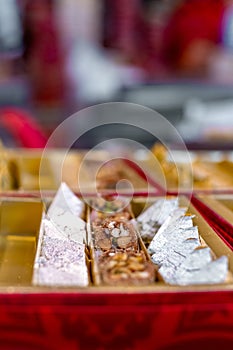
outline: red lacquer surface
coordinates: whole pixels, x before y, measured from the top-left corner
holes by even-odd
[[[233,341],[233,291],[220,291],[218,292],[156,293],[146,294],[62,294],[36,294],[0,295],[0,339],[1,349],[136,349],[225,349],[232,349]]]

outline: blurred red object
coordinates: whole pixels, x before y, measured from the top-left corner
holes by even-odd
[[[135,38],[137,30],[138,19],[140,12],[140,1],[136,0],[120,0],[116,1],[112,0],[105,0],[104,3],[105,8],[104,29],[104,47],[110,48],[117,49],[121,51],[122,55],[129,59],[132,59],[132,55],[134,55],[137,50]]]
[[[164,58],[170,67],[180,70],[194,72],[200,71],[202,73],[206,68],[209,58],[216,46],[221,43],[221,26],[226,5],[225,0],[190,0],[182,2],[172,16],[166,28],[164,40]]]
[[[5,108],[0,111],[0,123],[8,130],[15,140],[20,146],[28,148],[44,148],[47,142],[47,138],[39,125],[32,117],[29,113],[23,110],[15,108]]]
[[[63,69],[63,54],[59,42],[59,37],[56,19],[56,7],[55,2],[48,0],[33,0],[35,1],[26,0],[24,15],[24,42],[25,48],[24,55],[26,66],[32,85],[34,101],[40,104],[51,105],[56,105],[63,102],[65,90],[65,81]]]

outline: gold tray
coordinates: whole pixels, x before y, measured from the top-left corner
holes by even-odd
[[[163,155],[162,159],[159,160],[159,164],[156,163],[151,153],[146,154],[144,159],[139,160],[139,163],[145,168],[147,172],[161,187],[170,192],[184,191],[189,192],[193,190],[196,191],[220,192],[224,190],[233,190],[233,179],[232,175],[233,165],[233,152],[209,151],[192,151],[188,152],[176,150],[171,150],[171,154]],[[156,154],[158,160],[160,155]]]
[[[105,151],[93,151],[89,153],[88,150],[75,150],[71,149],[68,153],[65,149],[52,149],[46,150],[43,154],[43,150],[12,149],[7,151],[8,166],[10,175],[11,190],[16,190],[21,192],[44,191],[53,191],[57,190],[61,182],[65,182],[74,191],[84,193],[109,192],[115,191],[115,186],[108,188],[103,186],[98,189],[96,178],[97,171],[107,162],[111,159],[111,155]],[[141,177],[138,173],[122,160],[119,159],[117,166],[121,173],[122,177],[130,182],[131,186],[123,187],[118,187],[117,191],[123,193],[132,193],[132,187],[134,191],[148,191],[148,182]],[[108,176],[104,177],[107,181]],[[88,157],[84,157],[88,154]]]
[[[182,286],[169,286],[161,282],[155,282],[152,286],[134,287],[116,287],[96,286],[92,285],[88,287],[80,288],[75,287],[71,288],[61,287],[41,287],[32,285],[33,264],[35,257],[41,219],[44,208],[44,204],[40,200],[24,199],[16,199],[2,198],[0,209],[0,229],[1,233],[0,244],[0,292],[21,293],[25,292],[36,293],[40,292],[49,293],[55,292],[64,293],[75,293],[79,292],[86,293],[124,293],[128,292],[139,293],[148,293],[182,291],[199,291],[222,290],[233,289],[233,284],[231,278],[226,282],[220,285]],[[217,257],[224,255],[228,256],[229,262],[229,271],[233,274],[233,253],[230,249],[217,235],[197,211],[189,204],[188,211],[195,215],[194,224],[198,225],[200,236],[212,250]],[[145,206],[145,198],[136,198],[132,200],[132,209],[136,217]],[[181,197],[181,205],[187,205],[187,198]],[[153,202],[160,197],[156,197],[147,199],[147,204]]]
[[[2,199],[0,206],[0,286],[15,286],[30,285],[33,271],[33,267],[41,221],[43,209],[43,204],[41,201],[33,200],[24,200]]]

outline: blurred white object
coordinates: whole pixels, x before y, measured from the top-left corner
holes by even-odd
[[[210,138],[219,136],[220,139],[229,136],[233,135],[233,99],[222,100],[218,101],[211,101],[206,102],[196,99],[190,99],[186,104],[184,110],[184,117],[182,123],[178,127],[178,131],[180,132],[182,137],[186,140],[190,140]]]
[[[73,48],[68,60],[67,67],[67,73],[70,81],[71,81],[74,88],[74,98],[88,103],[94,101],[110,99],[121,86],[121,81],[117,67],[111,60],[107,58],[99,48],[87,42],[79,41]]]
[[[56,11],[55,15],[57,20],[57,26],[60,33],[60,36],[63,48],[66,51],[71,49],[77,40],[83,40],[94,43],[99,42],[102,32],[102,2],[94,0],[61,0],[54,2]]]
[[[134,67],[116,63],[116,59],[114,55],[108,53],[100,47],[90,42],[79,40],[73,47],[67,61],[67,67],[66,69],[69,81],[70,81],[73,88],[73,96],[75,100],[78,100],[87,104],[98,102],[108,101],[115,97],[115,96],[123,85],[128,85],[139,82],[143,79],[143,72],[139,69]]]
[[[209,58],[209,64],[208,71],[209,79],[214,82],[219,83],[225,83],[223,84],[229,83],[233,84],[233,53],[232,48],[218,48]]]
[[[16,0],[10,0],[6,1],[4,0],[0,0],[0,48],[1,54],[3,53],[12,54],[10,53],[20,54],[22,50],[22,30],[20,18],[19,13],[19,9]]]

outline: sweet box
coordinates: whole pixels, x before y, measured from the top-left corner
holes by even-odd
[[[203,199],[191,194],[179,197],[182,205],[189,205],[188,211],[195,215],[194,222],[198,227],[200,235],[212,250],[216,257],[226,255],[229,260],[229,280],[219,285],[179,286],[171,286],[159,281],[147,286],[119,286],[93,285],[93,278],[87,287],[74,287],[40,286],[32,284],[33,266],[41,230],[41,220],[56,192],[49,190],[43,192],[43,202],[35,188],[30,190],[4,191],[1,197],[0,212],[0,228],[1,234],[0,261],[0,343],[3,349],[83,349],[103,349],[107,348],[140,349],[144,347],[155,349],[175,349],[218,348],[231,349],[233,340],[233,284],[230,276],[233,271],[233,255],[227,234],[223,237],[218,230],[222,225],[214,215],[210,215],[206,208],[215,209],[208,203],[204,206],[199,206]],[[129,198],[134,216],[138,216],[144,206],[152,203],[162,197],[157,188],[149,193],[139,186],[140,191],[135,191],[133,198],[122,190],[122,194],[125,199]],[[85,221],[89,220],[89,210],[86,210]],[[96,193],[89,192],[90,197],[95,197]],[[224,225],[221,230],[226,234]],[[93,273],[90,263],[89,272]]]
[[[39,224],[44,207],[38,199],[14,199],[8,198],[2,201],[1,212],[2,234],[7,232],[6,244],[1,249],[2,260],[0,297],[1,323],[0,339],[5,348],[18,348],[18,343],[23,344],[22,348],[28,348],[53,349],[67,346],[71,348],[103,348],[107,347],[140,348],[146,343],[148,347],[157,348],[168,348],[172,346],[185,347],[203,346],[210,343],[217,344],[221,341],[225,348],[230,344],[231,336],[232,315],[231,298],[233,291],[231,282],[222,285],[208,286],[168,286],[158,282],[146,287],[123,287],[95,286],[91,285],[86,288],[48,287],[32,286],[31,281],[33,261],[32,252],[36,253],[36,242],[38,242]],[[196,211],[191,205],[189,210],[196,215],[196,220],[201,234],[216,255],[226,254],[229,258],[230,264],[232,270],[232,252]],[[137,215],[144,204],[144,198],[135,198],[132,203],[133,211]],[[29,215],[32,219],[22,223],[24,230],[20,229],[20,219]],[[12,212],[19,208],[23,212],[12,220]],[[30,251],[30,255],[26,255],[25,251]]]

